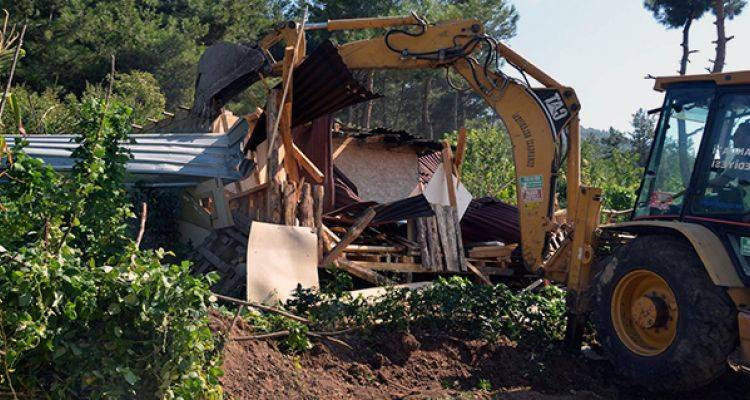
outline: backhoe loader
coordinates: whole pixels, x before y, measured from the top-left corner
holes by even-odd
[[[579,119],[581,106],[574,89],[561,84],[506,45],[487,35],[481,21],[469,19],[430,24],[415,14],[409,16],[336,20],[314,23],[284,22],[255,45],[226,48],[200,60],[195,109],[209,120],[231,96],[262,77],[282,73],[284,60],[275,60],[270,49],[282,41],[286,46],[286,57],[293,57],[298,64],[305,56],[306,31],[384,29],[383,36],[338,45],[338,54],[351,70],[396,69],[445,69],[463,78],[464,84],[483,98],[503,122],[512,141],[521,232],[521,268],[565,285],[568,293],[568,324],[566,342],[579,349],[585,323],[590,316],[595,325],[598,341],[616,369],[636,383],[655,390],[674,391],[688,390],[710,382],[729,366],[750,371],[750,236],[750,71],[656,79],[655,89],[666,93],[648,163],[630,222],[599,226],[602,190],[582,185]],[[567,238],[559,248],[550,250],[550,235],[557,227],[553,220],[557,180],[564,172],[566,180]],[[596,248],[610,247],[612,254],[595,263]],[[523,79],[512,78],[502,71],[501,63],[517,70]],[[533,88],[528,78],[541,84]]]

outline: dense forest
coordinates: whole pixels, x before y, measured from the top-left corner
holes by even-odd
[[[196,65],[203,48],[219,41],[247,42],[259,39],[279,20],[300,17],[302,5],[278,1],[214,1],[201,0],[171,1],[23,1],[1,2],[16,22],[27,19],[29,26],[25,45],[28,55],[17,74],[19,101],[29,110],[26,114],[27,130],[49,133],[64,129],[65,110],[78,99],[99,94],[110,69],[110,56],[115,55],[118,75],[114,93],[134,108],[136,120],[144,120],[181,105],[191,105]],[[473,94],[452,90],[446,82],[445,71],[363,73],[358,76],[366,86],[383,95],[385,99],[356,107],[343,113],[340,117],[350,124],[368,127],[380,126],[404,130],[433,139],[464,124],[466,120],[482,117],[488,112],[480,99]],[[404,14],[415,11],[432,21],[454,18],[481,18],[493,36],[504,40],[514,35],[519,13],[506,0],[442,1],[414,1],[352,2],[339,0],[315,2],[309,9],[310,21],[363,16]],[[383,32],[358,32],[355,36],[345,33],[313,35],[309,45],[311,49],[324,40],[347,41],[377,34]],[[263,93],[250,91],[232,105],[236,112],[251,110],[263,102]]]
[[[162,112],[192,103],[196,64],[204,47],[220,41],[244,43],[260,39],[279,20],[299,18],[307,6],[310,22],[330,19],[403,14],[414,11],[432,21],[460,18],[482,19],[492,36],[502,40],[514,37],[520,15],[508,0],[431,1],[393,0],[374,2],[356,2],[340,0],[317,1],[310,4],[274,0],[222,1],[196,0],[165,1],[153,0],[95,1],[91,0],[65,1],[16,0],[0,2],[11,14],[11,22],[28,24],[25,45],[26,55],[18,69],[13,92],[19,106],[21,120],[26,133],[62,133],[70,131],[77,109],[83,100],[103,96],[110,69],[111,57],[115,56],[116,72],[113,96],[133,109],[134,122],[141,123],[148,118],[158,118]],[[486,175],[476,176],[475,195],[493,195],[513,201],[515,189],[506,181],[512,177],[511,161],[507,140],[500,139],[502,127],[481,99],[473,93],[454,90],[447,82],[445,70],[430,71],[391,71],[357,72],[357,79],[384,98],[345,109],[337,117],[347,124],[366,128],[385,127],[433,139],[455,132],[461,126],[473,127],[498,139],[493,143],[502,144],[497,153],[506,155],[491,167],[500,181],[488,183]],[[610,131],[607,135],[591,136],[589,156],[607,161],[610,152],[624,149],[642,127],[634,126],[633,132]],[[324,40],[342,42],[383,34],[377,30],[354,33],[315,32],[307,43],[311,50]],[[264,103],[264,90],[257,84],[228,106],[237,113],[253,110]],[[611,176],[622,176],[621,172],[613,166],[598,168],[597,181],[605,182],[604,170],[612,170]],[[12,126],[10,113],[3,115],[4,127]],[[632,178],[626,186],[632,190],[638,179]],[[637,167],[641,160],[627,163]]]
[[[246,43],[258,40],[279,20],[299,19],[307,7],[310,22],[330,19],[404,14],[414,11],[432,22],[454,18],[479,18],[492,36],[503,41],[514,36],[520,15],[509,0],[395,0],[360,2],[341,0],[302,1],[258,0],[173,0],[75,0],[2,0],[0,6],[10,13],[12,24],[29,24],[24,45],[26,54],[18,69],[13,90],[25,133],[68,133],[80,104],[87,99],[103,96],[110,71],[111,57],[115,57],[116,69],[113,97],[133,109],[133,121],[138,123],[192,103],[196,65],[204,48],[219,41]],[[384,98],[351,107],[336,116],[348,125],[366,128],[383,127],[433,139],[439,139],[465,125],[494,138],[496,161],[492,166],[478,166],[476,182],[471,188],[475,195],[493,195],[513,202],[512,167],[508,141],[503,139],[502,126],[482,100],[473,93],[455,90],[448,84],[445,71],[357,71],[357,79]],[[630,208],[646,160],[654,123],[643,110],[634,110],[632,128],[627,131],[584,129],[584,176],[592,184],[611,189],[606,202],[607,207]],[[724,60],[726,49],[723,19],[731,19],[742,11],[745,1],[730,1],[724,9],[718,10],[711,1],[648,0],[643,3],[658,22],[669,28],[682,29],[684,33],[682,67],[691,53],[687,40],[691,23],[710,11],[714,13],[717,25],[717,60]],[[307,43],[311,51],[325,39],[340,42],[381,35],[380,31],[355,32],[314,32]],[[265,103],[263,86],[255,85],[228,106],[235,113],[248,112]],[[5,132],[12,125],[10,112],[1,116]]]

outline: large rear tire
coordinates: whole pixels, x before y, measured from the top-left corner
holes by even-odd
[[[616,251],[604,264],[594,279],[592,287],[593,302],[592,319],[596,327],[598,340],[615,369],[635,383],[657,391],[686,391],[708,384],[726,370],[726,357],[736,348],[738,339],[736,309],[725,289],[712,283],[701,261],[690,244],[680,238],[659,235],[655,236],[641,236]]]

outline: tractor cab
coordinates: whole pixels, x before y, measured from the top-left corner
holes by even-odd
[[[721,375],[728,365],[735,369],[750,372],[750,71],[657,78],[655,89],[666,93],[650,154],[630,221],[602,226],[602,232],[611,232],[625,244],[610,243],[615,250],[598,264],[592,283],[592,318],[605,353],[619,372],[652,388],[668,390],[685,390],[702,385]],[[604,243],[608,235],[600,235]]]
[[[700,224],[714,232],[725,246],[742,277],[746,279],[750,276],[750,72],[731,73],[657,79],[656,89],[666,92],[650,155],[634,209],[633,220],[667,220]]]

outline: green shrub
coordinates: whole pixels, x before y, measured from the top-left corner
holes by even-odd
[[[176,398],[191,399],[220,398],[222,393],[217,381],[221,371],[214,351],[215,341],[208,326],[209,284],[216,277],[198,278],[190,275],[188,262],[166,266],[162,261],[164,251],[139,251],[127,234],[127,219],[133,216],[123,184],[125,174],[124,163],[129,156],[117,145],[128,133],[129,110],[115,104],[109,108],[95,100],[88,100],[78,109],[75,125],[81,134],[75,167],[70,175],[64,176],[24,154],[22,142],[13,149],[13,164],[7,165],[5,181],[0,184],[0,225],[8,228],[0,231],[0,387],[3,392],[15,391],[26,397],[81,398]]]
[[[531,344],[549,343],[561,340],[564,336],[565,322],[565,307],[564,292],[556,286],[546,286],[535,292],[530,291],[514,292],[503,284],[492,286],[475,285],[465,278],[456,276],[448,278],[440,277],[431,285],[417,291],[389,288],[384,295],[368,300],[352,296],[349,292],[329,293],[306,289],[298,289],[295,297],[286,304],[289,309],[310,319],[316,330],[334,330],[354,326],[369,328],[381,326],[397,330],[423,329],[447,334],[456,333],[467,337],[493,340],[503,337]]]

